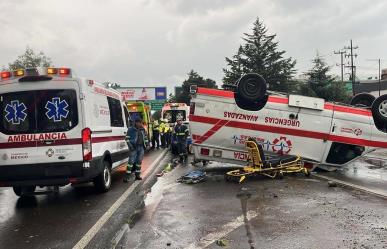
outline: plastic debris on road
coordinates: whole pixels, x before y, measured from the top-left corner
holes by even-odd
[[[179,178],[177,181],[182,183],[193,184],[195,184],[204,181],[206,177],[206,173],[202,171],[198,170],[193,170],[195,171],[192,171]]]
[[[216,243],[217,245],[223,247],[227,246],[227,242],[224,240],[217,240]]]

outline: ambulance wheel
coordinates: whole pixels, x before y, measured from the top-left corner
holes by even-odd
[[[103,170],[94,180],[94,184],[96,188],[99,192],[108,192],[111,186],[111,166],[109,162],[105,160],[104,162],[103,160]]]
[[[386,122],[387,124],[387,94],[386,94],[377,98],[373,103],[371,108],[373,117],[375,120],[385,124]]]
[[[247,101],[245,100],[236,93],[235,95],[235,99],[236,105],[240,108],[244,110],[253,111],[258,111],[262,109],[266,104],[268,99],[268,95],[264,95],[261,99],[254,101]]]
[[[18,187],[13,187],[13,190],[16,195],[20,197],[28,196],[33,194],[35,192],[36,186],[26,186],[20,187],[20,186]]]
[[[375,97],[372,95],[368,93],[361,93],[352,97],[350,104],[354,106],[360,106],[371,107],[373,102],[375,101]]]
[[[255,73],[249,73],[244,75],[238,80],[237,85],[237,93],[242,99],[247,101],[249,102],[253,102],[263,98],[266,94],[267,88],[265,79],[262,76]]]

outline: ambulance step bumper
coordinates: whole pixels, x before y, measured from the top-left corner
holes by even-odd
[[[102,168],[98,160],[92,160],[89,168],[83,168],[83,161],[50,163],[38,164],[8,165],[0,166],[0,187],[23,186],[29,186],[33,185],[38,186],[45,186],[66,185],[70,183],[77,183],[86,182],[92,179],[101,172]]]

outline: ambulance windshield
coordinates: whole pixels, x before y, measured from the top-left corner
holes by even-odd
[[[169,110],[164,112],[163,118],[168,120],[168,123],[175,123],[177,119],[183,119],[181,120],[186,121],[186,111],[184,110]]]
[[[39,90],[37,91],[29,91],[15,92],[0,94],[0,109],[2,113],[2,117],[0,120],[0,132],[8,135],[17,134],[45,133],[54,132],[62,132],[70,130],[78,124],[78,115],[76,94],[75,90]]]

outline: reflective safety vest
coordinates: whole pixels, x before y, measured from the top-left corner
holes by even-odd
[[[176,137],[177,141],[179,141],[186,140],[189,135],[189,131],[188,127],[183,124],[181,125],[176,125],[174,130],[174,134]]]
[[[166,124],[162,122],[161,124],[160,122],[159,129],[160,133],[164,133]]]

